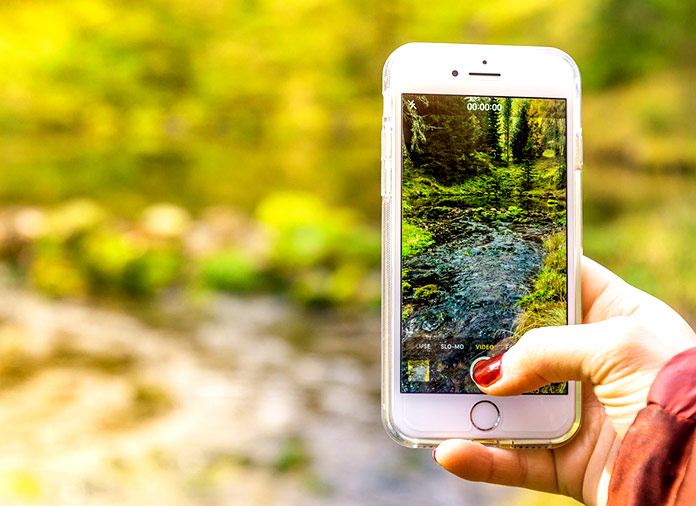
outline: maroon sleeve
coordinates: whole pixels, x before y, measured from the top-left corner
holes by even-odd
[[[696,347],[678,354],[669,361],[658,374],[649,392],[647,406],[640,411],[623,440],[610,479],[608,506],[683,506],[696,504],[696,458],[691,458],[695,452],[694,441],[696,437]]]

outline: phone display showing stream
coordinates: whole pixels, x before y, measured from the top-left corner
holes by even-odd
[[[402,115],[401,326],[400,392],[405,393],[481,393],[471,378],[470,367],[479,357],[495,357],[513,345],[526,331],[536,327],[567,324],[567,231],[566,220],[567,148],[566,103],[565,99],[414,94],[402,94]],[[568,394],[567,382],[542,387],[537,394]]]

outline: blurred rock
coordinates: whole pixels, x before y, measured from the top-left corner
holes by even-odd
[[[144,210],[141,216],[141,223],[143,230],[154,237],[166,239],[179,239],[188,231],[191,225],[191,217],[189,213],[181,207],[167,203],[160,203],[148,207]]]
[[[45,232],[46,228],[46,216],[43,210],[33,207],[22,207],[20,208],[11,208],[5,209],[0,212],[0,250],[8,250],[21,244],[35,239]]]
[[[46,224],[46,217],[44,211],[37,208],[25,208],[19,210],[14,216],[14,228],[19,238],[29,241],[35,239],[45,232]]]
[[[68,202],[54,209],[47,214],[44,231],[44,235],[49,235],[55,237],[60,240],[64,240],[80,232],[83,232],[100,224],[107,218],[107,214],[101,206],[92,200],[84,199],[77,199]]]
[[[244,251],[251,258],[255,258],[257,264],[263,263],[268,255],[270,241],[267,233],[253,221],[235,209],[221,206],[207,208],[201,215],[200,220],[196,221],[183,239],[185,251],[194,258],[201,258],[231,247]]]

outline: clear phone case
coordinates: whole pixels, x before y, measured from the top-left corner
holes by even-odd
[[[404,87],[397,69],[412,61],[414,65],[427,54],[437,54],[433,46],[441,47],[444,55],[451,50],[461,51],[464,45],[434,44],[408,44],[397,49],[386,61],[383,71],[383,108],[381,138],[382,253],[382,421],[389,435],[402,445],[410,447],[431,447],[452,436],[407,433],[395,423],[394,406],[396,396],[401,395],[396,381],[403,381],[403,367],[400,354],[395,358],[395,352],[401,350],[402,325],[410,324],[402,309],[402,272],[404,268],[401,252],[402,208],[402,159],[404,148],[402,142],[402,93],[416,93],[418,89]],[[567,203],[565,211],[566,229],[567,322],[571,324],[581,323],[580,264],[582,254],[581,241],[581,182],[582,146],[580,105],[581,97],[580,75],[575,63],[567,54],[553,48],[518,48],[523,58],[525,49],[552,53],[557,58],[563,59],[572,73],[573,95],[566,118],[565,156],[567,161],[566,181]],[[553,447],[562,445],[573,437],[580,425],[581,401],[580,383],[570,382],[566,396],[571,396],[575,407],[575,413],[567,431],[555,437],[535,437],[533,433],[520,432],[519,436],[501,435],[488,437],[484,434],[460,436],[484,443],[504,447]],[[456,219],[470,227],[478,223],[470,219],[473,212],[479,218],[487,212],[493,216],[490,227],[499,227],[503,236],[498,249],[515,248],[521,240],[536,233],[531,218],[518,216],[523,210],[515,211],[516,206],[508,206],[506,212],[488,211],[483,205],[481,209],[456,209]],[[488,343],[479,356],[495,356],[511,346],[519,336],[501,334]],[[471,248],[471,256],[479,254],[482,260],[493,245],[488,244]],[[541,251],[548,238],[532,237],[535,242],[529,249]],[[425,324],[421,323],[419,333],[428,334]],[[493,52],[512,49],[490,46]],[[480,395],[475,399],[493,398]],[[524,397],[553,397],[546,395]]]

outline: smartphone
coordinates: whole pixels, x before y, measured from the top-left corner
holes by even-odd
[[[481,393],[472,378],[471,370],[479,360],[502,354],[530,328],[580,323],[581,189],[582,143],[580,113],[580,75],[574,60],[558,49],[538,47],[413,43],[398,48],[388,58],[383,73],[382,168],[382,419],[387,431],[398,443],[411,447],[435,446],[447,438],[463,438],[503,447],[556,447],[568,441],[580,427],[580,383],[574,382],[547,385],[532,393],[498,398]]]

